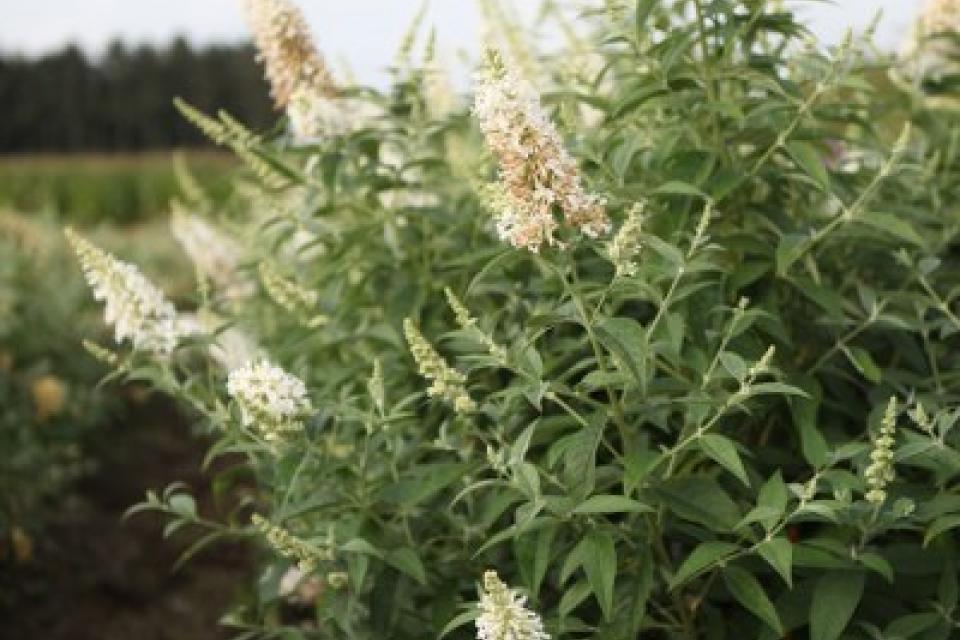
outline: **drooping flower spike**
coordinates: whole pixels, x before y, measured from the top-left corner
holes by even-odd
[[[239,271],[243,256],[241,246],[235,239],[229,236],[198,215],[174,207],[170,223],[172,234],[201,274],[211,280],[227,299],[234,300],[245,298],[252,294],[254,289],[252,281]]]

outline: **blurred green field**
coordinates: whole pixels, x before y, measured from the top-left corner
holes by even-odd
[[[173,165],[173,152],[151,152],[139,154],[49,154],[0,156],[0,207],[28,213],[48,213],[61,220],[81,224],[109,222],[122,224],[145,220],[168,210],[170,199],[178,194],[179,188]],[[188,167],[213,201],[219,202],[228,196],[230,186],[229,177],[235,161],[230,155],[209,151],[193,151],[184,153]]]

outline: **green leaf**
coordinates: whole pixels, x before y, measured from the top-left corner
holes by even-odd
[[[908,639],[917,635],[932,627],[943,619],[940,614],[933,612],[927,613],[919,613],[909,614],[896,619],[887,626],[883,634],[884,638]]]
[[[755,577],[746,571],[733,566],[729,566],[724,569],[723,574],[724,581],[731,594],[741,605],[779,634],[783,635],[783,628],[775,607]]]
[[[822,392],[818,381],[811,377],[807,377],[792,381],[806,392],[808,397],[793,397],[790,401],[790,407],[794,422],[799,430],[801,442],[801,450],[806,461],[814,467],[819,468],[828,462],[829,446],[818,427],[818,413],[821,402]]]
[[[716,532],[727,533],[734,529],[742,516],[736,505],[726,492],[714,481],[704,477],[688,476],[670,479],[653,490],[661,500],[662,504],[679,517],[685,520],[700,524]]]
[[[602,494],[592,496],[575,507],[572,513],[577,514],[594,514],[625,513],[629,512],[638,513],[654,511],[651,507],[632,499],[623,496]]]
[[[894,569],[887,560],[877,553],[869,552],[858,554],[857,560],[864,566],[882,576],[887,582],[892,584],[894,580]]]
[[[790,268],[803,253],[807,246],[808,240],[808,236],[797,234],[787,234],[781,237],[775,254],[776,270],[778,276],[786,276]]]
[[[813,594],[810,615],[810,640],[838,640],[851,619],[862,596],[865,580],[865,574],[861,572],[843,571],[831,571],[817,580]]]
[[[571,587],[565,590],[558,606],[558,612],[561,618],[565,618],[588,597],[591,592],[591,587],[586,581],[578,581]]]
[[[699,446],[709,457],[726,469],[745,485],[749,487],[749,481],[735,444],[727,437],[717,434],[705,434],[698,439]]]
[[[646,335],[642,326],[635,320],[631,318],[614,317],[606,319],[597,326],[596,331],[597,338],[614,357],[620,366],[628,372],[638,384],[643,384],[646,377],[646,366],[647,354]]]
[[[572,437],[569,445],[563,453],[564,467],[564,480],[582,496],[588,495],[593,489],[596,471],[596,454],[602,434],[602,424],[597,424],[602,418],[597,417],[590,426],[584,427]]]
[[[769,531],[776,523],[780,516],[785,513],[789,498],[789,491],[782,478],[780,470],[777,470],[760,489],[757,502],[758,507],[763,507],[778,515],[768,517],[762,521],[764,528]]]
[[[792,587],[792,567],[793,545],[789,540],[783,537],[777,537],[765,540],[758,545],[757,550],[758,554],[781,576],[788,586]]]
[[[471,609],[458,615],[445,625],[438,637],[440,639],[444,638],[454,630],[475,620],[479,615],[479,611],[476,609]]]
[[[689,183],[677,180],[673,180],[665,183],[653,191],[657,194],[693,196],[707,200],[710,198],[700,189]]]
[[[770,394],[800,396],[807,396],[806,392],[794,386],[778,382],[768,382],[766,383],[754,384],[750,386],[750,395]]]
[[[923,238],[918,234],[914,227],[904,218],[893,214],[878,212],[869,212],[856,217],[855,220],[886,232],[899,239],[920,247],[925,245]]]
[[[427,581],[425,569],[418,555],[414,549],[407,547],[400,547],[389,552],[385,558],[385,562],[392,566],[396,569],[412,578],[422,585],[425,585]]]
[[[636,582],[635,595],[632,605],[632,610],[630,618],[632,637],[638,637],[643,625],[649,598],[653,588],[654,578],[654,563],[649,551],[641,551],[640,564],[640,574]]]
[[[379,558],[383,558],[383,552],[378,549],[365,539],[359,538],[355,538],[340,546],[340,550],[344,552],[357,553],[374,556]]]
[[[531,595],[536,598],[550,563],[553,542],[557,529],[554,525],[542,529],[537,536],[536,541],[537,546],[534,557],[533,575],[531,581]]]
[[[438,463],[434,464],[423,464],[419,466],[411,473],[402,479],[386,486],[381,491],[381,499],[397,504],[408,507],[416,505],[430,498],[448,486],[461,481],[471,465],[458,463]]]
[[[862,375],[870,382],[874,384],[879,384],[882,379],[882,372],[873,359],[870,353],[864,349],[859,347],[851,347],[843,346],[842,351],[857,370]]]
[[[613,538],[607,533],[595,531],[586,536],[583,552],[582,564],[591,588],[594,593],[603,612],[604,619],[609,622],[613,617],[614,589],[617,570],[617,556]]]
[[[635,11],[635,15],[637,34],[638,40],[642,39],[643,35],[647,33],[646,24],[649,17],[654,9],[658,4],[660,0],[637,0]]]
[[[797,141],[792,141],[786,144],[786,149],[790,156],[803,171],[814,180],[821,189],[825,191],[830,183],[823,156],[819,150],[813,145],[807,142]]]
[[[672,591],[696,577],[704,571],[716,565],[739,550],[737,545],[721,541],[712,541],[699,544],[680,566],[676,573],[670,581],[668,588]]]
[[[960,514],[953,514],[940,517],[933,521],[925,533],[923,545],[926,546],[933,540],[943,533],[958,527],[960,527]]]

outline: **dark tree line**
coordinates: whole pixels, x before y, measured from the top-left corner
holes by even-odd
[[[0,56],[0,153],[47,151],[131,151],[207,144],[202,135],[181,117],[172,104],[172,97],[179,96],[207,112],[225,109],[242,121],[256,127],[266,127],[276,119],[253,47],[246,45],[216,45],[195,49],[182,37],[162,48],[144,45],[131,48],[119,41],[111,44],[104,55],[93,60],[75,46],[68,46],[57,52],[33,59],[16,56]]]

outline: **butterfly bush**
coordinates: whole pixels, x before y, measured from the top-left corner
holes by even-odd
[[[244,254],[238,241],[228,235],[200,216],[175,208],[171,216],[170,226],[173,237],[177,240],[196,267],[200,274],[210,279],[226,298],[233,299],[244,298],[252,294],[252,283],[240,270],[241,264]]]
[[[265,360],[254,362],[249,362],[229,373],[226,385],[227,392],[238,402],[244,425],[257,427],[267,441],[280,441],[289,433],[303,430],[302,420],[314,411],[305,386],[301,380]]]
[[[117,378],[129,373],[178,398],[215,442],[210,452],[245,499],[230,514],[196,513],[182,484],[149,494],[142,506],[209,534],[203,540],[244,539],[261,547],[257,574],[225,621],[247,637],[525,640],[546,638],[951,639],[960,623],[957,560],[960,392],[960,270],[954,253],[959,237],[960,115],[943,100],[957,94],[949,74],[918,79],[903,74],[911,60],[877,54],[863,36],[825,47],[780,2],[585,2],[581,12],[550,2],[536,25],[550,47],[527,39],[531,29],[494,0],[484,0],[486,23],[504,52],[486,54],[468,96],[436,102],[432,83],[444,41],[442,25],[426,34],[424,13],[404,37],[385,89],[331,83],[301,15],[285,2],[251,0],[255,39],[278,101],[288,110],[296,93],[357,100],[359,126],[310,140],[250,131],[224,113],[214,118],[180,104],[189,119],[243,159],[229,203],[214,212],[187,184],[185,209],[242,241],[231,264],[256,282],[247,296],[227,297],[211,273],[180,304],[186,335],[160,351],[122,348],[105,363]],[[247,339],[227,347],[233,329]]]
[[[278,107],[285,107],[295,139],[304,143],[311,142],[328,135],[337,135],[350,127],[350,115],[338,97],[338,90],[332,74],[323,57],[314,44],[309,28],[299,8],[287,0],[243,0],[248,22],[271,88],[271,94]]]
[[[489,50],[487,63],[478,76],[477,88],[473,110],[489,147],[498,159],[500,181],[493,190],[492,205],[497,212],[497,230],[500,237],[516,247],[536,251],[544,244],[556,244],[556,209],[561,213],[566,224],[592,237],[603,236],[610,228],[602,197],[585,192],[575,162],[565,149],[558,133],[541,106],[535,92],[506,64],[497,52]]]
[[[164,296],[162,292],[142,274],[136,266],[122,261],[96,246],[72,230],[67,229],[67,237],[78,257],[85,276],[93,292],[94,298],[105,303],[105,321],[115,327],[115,340],[119,344],[129,339],[135,348],[154,352],[159,355],[169,355],[176,345],[181,333],[178,329],[176,308]]]
[[[483,578],[484,590],[478,606],[480,613],[476,620],[477,636],[478,640],[549,640],[550,635],[545,632],[540,617],[534,612],[526,608],[526,598],[503,583],[495,571],[487,571]]]

